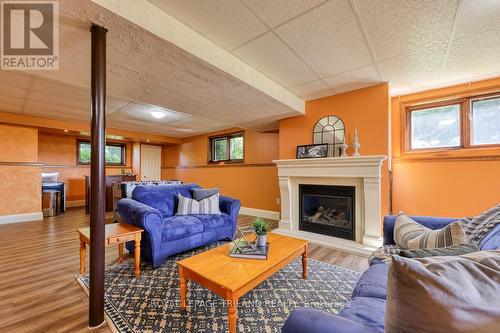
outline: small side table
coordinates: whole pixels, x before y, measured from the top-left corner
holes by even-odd
[[[119,258],[119,263],[123,262],[123,255],[124,243],[131,241],[135,241],[135,248],[134,252],[135,260],[135,272],[134,270],[135,277],[138,277],[140,273],[140,245],[142,229],[129,224],[121,223],[105,224],[105,245],[108,246],[118,244]],[[86,249],[87,245],[90,245],[90,228],[83,228],[78,230],[80,241],[80,274],[85,273],[85,265]]]

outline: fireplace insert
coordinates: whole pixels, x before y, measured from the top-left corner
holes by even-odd
[[[299,196],[300,200],[299,209],[299,229],[305,231],[351,240],[355,240],[355,187],[351,186],[315,185],[303,184],[299,186]]]

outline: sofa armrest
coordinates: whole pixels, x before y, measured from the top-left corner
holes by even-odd
[[[358,323],[351,320],[316,309],[313,308],[303,307],[294,310],[287,319],[282,329],[281,333],[378,333],[375,329]]]
[[[440,229],[453,222],[459,218],[440,217],[420,216],[410,216],[413,220],[426,227],[432,229]],[[386,245],[395,244],[394,239],[394,232],[393,232],[395,221],[397,217],[396,215],[389,215],[384,217],[383,226],[383,231],[384,237],[383,244]]]
[[[219,201],[219,206],[222,213],[226,213],[227,214],[231,217],[231,220],[233,228],[232,234],[234,235],[235,231],[236,231],[237,223],[238,216],[241,204],[240,205],[240,200],[231,198],[226,196],[220,196]]]
[[[117,210],[121,217],[124,223],[130,224],[145,230],[142,237],[144,241],[150,242],[151,246],[147,246],[146,249],[154,252],[159,251],[161,243],[161,236],[163,225],[162,220],[162,216],[159,210],[129,198],[123,198],[118,201]],[[150,257],[153,258],[152,252]]]

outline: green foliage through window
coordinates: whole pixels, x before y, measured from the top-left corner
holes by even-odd
[[[411,112],[411,148],[415,149],[429,148],[448,147],[460,146],[460,104],[416,110]]]
[[[125,146],[118,144],[107,144],[105,147],[105,158],[106,164],[117,165],[125,165]],[[91,160],[91,152],[90,143],[82,141],[78,143],[78,160],[79,164],[89,164]]]
[[[244,160],[244,138],[242,133],[238,133],[222,137],[212,138],[210,140],[210,145],[211,149],[210,156],[210,161],[214,162],[229,161],[236,161],[238,162]]]

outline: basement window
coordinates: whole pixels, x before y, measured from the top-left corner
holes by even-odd
[[[212,137],[209,138],[209,145],[210,149],[209,156],[209,162],[212,163],[230,162],[237,163],[242,163],[244,160],[244,133],[233,133],[228,135]]]
[[[106,165],[122,166],[126,165],[126,145],[118,143],[107,143],[105,147],[105,155]],[[79,140],[77,143],[77,158],[78,164],[84,164],[82,165],[90,164],[91,149],[89,141]]]
[[[494,97],[471,100],[471,145],[489,145],[500,144],[500,96],[496,96]]]
[[[469,150],[475,148],[498,148],[500,144],[500,93],[478,95],[464,98],[410,106],[406,108],[405,146],[407,151],[414,152],[427,152],[449,150]]]

